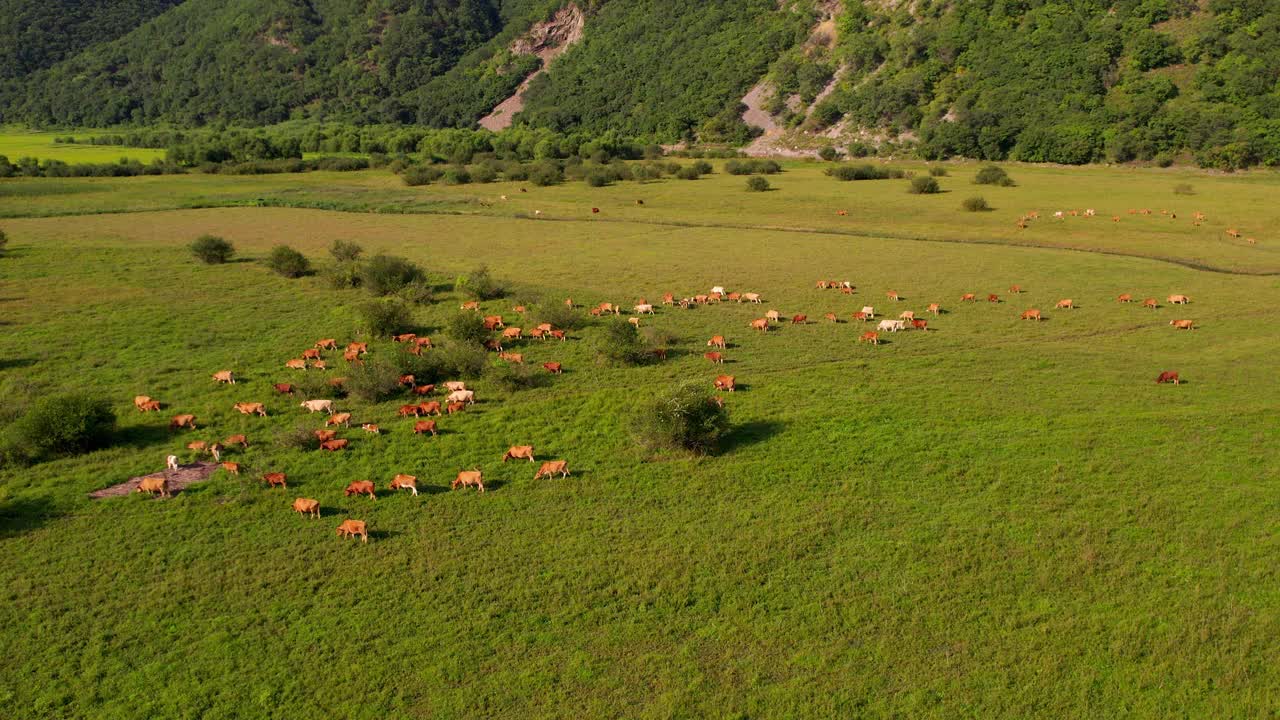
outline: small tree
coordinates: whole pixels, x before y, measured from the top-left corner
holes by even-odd
[[[335,239],[329,248],[329,252],[336,262],[356,262],[363,252],[363,247],[354,242],[340,239]]]
[[[729,429],[729,418],[726,410],[714,401],[710,391],[702,384],[685,383],[645,404],[634,418],[633,431],[637,441],[650,448],[680,449],[700,454],[715,451],[719,441]]]
[[[456,343],[470,345],[481,345],[490,335],[490,331],[485,328],[483,319],[479,313],[470,311],[464,311],[457,314],[449,320],[444,333]]]
[[[375,295],[383,296],[395,293],[411,283],[425,279],[425,272],[416,264],[402,257],[380,254],[372,257],[364,266],[361,273],[361,284]]]
[[[984,197],[976,196],[965,199],[962,204],[963,209],[969,212],[985,212],[991,209]]]
[[[302,253],[286,245],[276,245],[269,254],[266,263],[271,270],[280,275],[287,278],[298,278],[310,272],[310,262]]]
[[[764,192],[769,190],[771,186],[766,178],[758,176],[751,176],[746,182],[746,189],[750,192]]]
[[[938,182],[933,177],[925,176],[917,177],[911,179],[908,192],[912,194],[935,194],[940,192],[940,188]]]
[[[408,306],[398,299],[384,298],[369,301],[360,305],[359,310],[365,329],[374,337],[386,337],[409,331],[413,324],[412,314]]]
[[[974,183],[984,185],[992,185],[1004,187],[1008,187],[1015,184],[1003,168],[993,165],[989,165],[981,168],[974,178]]]
[[[587,325],[589,316],[578,310],[562,304],[554,304],[544,307],[539,307],[536,316],[540,323],[550,323],[555,329],[572,330],[579,330]]]
[[[945,177],[949,175],[948,169],[939,166],[929,167],[929,172],[930,176],[935,177]]]
[[[622,318],[615,318],[605,324],[603,335],[597,340],[596,349],[600,356],[616,364],[634,365],[642,363],[650,357],[637,327]]]
[[[9,459],[21,462],[35,462],[54,456],[77,454],[107,445],[115,428],[116,418],[109,401],[78,394],[43,398],[39,400],[9,427],[4,438],[4,455]]]
[[[402,388],[399,382],[399,368],[387,360],[379,358],[372,358],[348,370],[344,386],[350,395],[368,402],[380,402],[400,393]]]
[[[228,262],[233,256],[235,251],[233,245],[224,239],[213,235],[202,235],[190,244],[190,249],[197,259],[206,264],[222,264]]]
[[[455,282],[455,289],[476,300],[485,300],[499,298],[505,295],[505,288],[491,276],[486,266],[482,266],[464,276],[460,276]]]
[[[687,180],[698,180],[701,174],[696,166],[687,166],[679,169],[675,174],[678,179]]]
[[[435,352],[439,354],[442,368],[450,377],[477,378],[483,374],[488,362],[488,353],[478,345],[456,342],[451,342]]]
[[[825,161],[836,161],[839,157],[839,153],[837,149],[831,146],[823,146],[818,152],[819,158]]]
[[[484,373],[485,379],[492,383],[500,389],[507,392],[515,392],[521,390],[536,388],[544,384],[548,375],[542,372],[536,372],[527,365],[499,362],[488,367]]]

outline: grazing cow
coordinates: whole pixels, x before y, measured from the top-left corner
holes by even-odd
[[[398,381],[401,386],[414,386],[416,382],[415,376],[411,374],[406,374],[399,377]]]
[[[229,462],[222,462],[221,467],[230,474],[239,476],[241,467],[239,463],[227,461]]]
[[[222,383],[235,384],[235,380],[232,371],[228,370],[224,370],[213,373],[212,378],[216,381]]]
[[[307,349],[302,352],[302,359],[314,360],[321,358],[320,350],[312,348],[311,349]]]
[[[1194,322],[1191,320],[1174,320],[1169,323],[1177,329],[1181,329],[1192,330],[1194,327]]]
[[[520,327],[511,327],[503,329],[502,338],[506,340],[516,340],[521,339],[523,332]]]
[[[287,369],[302,370],[306,370],[308,366],[305,359],[291,359],[285,362],[285,366]]]
[[[1156,380],[1156,384],[1172,383],[1176,385],[1180,384],[1180,380],[1178,372],[1174,371],[1162,371]]]
[[[1075,309],[1075,307],[1072,299],[1064,299],[1055,304],[1055,309]]]
[[[899,316],[901,320],[907,321],[914,320],[915,316],[913,311],[903,311]]]
[[[1111,219],[1113,223],[1119,223],[1121,219],[1119,215],[1113,215]]]
[[[429,433],[433,436],[437,436],[437,424],[435,420],[416,421],[413,428],[413,434],[420,434]]]
[[[414,346],[419,349],[424,348],[429,348],[433,347],[432,342],[430,337],[419,337],[414,340]]]
[[[288,383],[273,383],[273,389],[280,394],[293,394],[295,387]]]
[[[262,480],[271,488],[278,485],[284,489],[287,489],[287,477],[286,473],[280,472],[272,472],[268,473],[263,473]]]
[[[1232,228],[1226,230],[1225,233],[1229,236],[1238,239],[1241,237],[1241,233],[1236,229]]]
[[[352,363],[361,363],[360,357],[360,353],[353,351],[345,351],[343,354],[343,358],[345,362]]]
[[[294,511],[305,516],[309,516],[316,519],[320,518],[320,502],[314,499],[304,498],[296,498],[291,506]]]
[[[233,434],[224,439],[223,444],[228,446],[235,445],[239,445],[243,448],[247,448],[248,445],[246,436],[243,434]]]
[[[736,391],[736,380],[734,376],[722,375],[715,378],[713,382],[714,389],[723,391],[732,392]]]
[[[359,495],[366,494],[373,500],[377,499],[374,483],[368,480],[352,481],[344,490],[344,497],[349,497],[353,495]]]
[[[495,339],[486,339],[482,344],[485,349],[491,352],[503,352],[503,347],[500,341]]]
[[[773,322],[779,322],[781,319],[781,314],[775,310],[771,310],[766,312],[766,319]]]
[[[169,425],[170,430],[182,428],[196,429],[195,420],[195,416],[190,414],[182,414],[173,416]]]
[[[416,476],[401,474],[396,474],[389,485],[389,489],[393,491],[406,488],[411,490],[414,497],[418,496],[418,491],[416,485]]]
[[[989,294],[987,298],[988,302],[997,304],[1001,302],[999,296],[995,294]]]
[[[350,520],[344,520],[337,529],[337,535],[346,538],[353,538],[357,536],[361,537],[363,543],[367,543],[368,539],[366,524],[364,521]]]
[[[431,402],[420,403],[417,407],[421,415],[430,415],[441,416],[441,403],[438,401],[429,401]]]
[[[500,315],[496,316],[485,316],[483,320],[484,327],[488,330],[492,330],[505,327],[502,317]]]
[[[311,413],[323,411],[333,415],[333,401],[326,399],[314,399],[302,401],[299,406],[306,409]]]
[[[920,319],[914,319],[911,321],[913,329],[922,330],[927,330],[928,324],[926,320]]]
[[[526,459],[534,463],[534,446],[511,446],[507,452],[502,457],[503,464],[509,459]]]
[[[1177,294],[1168,296],[1167,301],[1171,304],[1175,304],[1184,305],[1189,303],[1189,298],[1184,295],[1175,295]]]
[[[414,386],[413,391],[414,394],[420,396],[425,396],[431,394],[435,389],[435,384],[424,384],[426,385]]]
[[[976,294],[972,293],[967,293],[962,295],[963,296],[959,299],[963,302],[976,302]]]
[[[449,416],[466,409],[466,403],[460,402],[452,402],[447,404],[446,408],[446,412]]]
[[[482,471],[478,469],[470,471],[460,471],[451,485],[451,489],[464,488],[471,486],[475,486],[481,494],[484,490]]]
[[[905,329],[905,321],[901,320],[883,320],[877,325],[877,330],[880,331],[896,332]]]
[[[341,425],[348,428],[352,414],[348,412],[332,414],[325,422],[326,427]]]
[[[417,337],[415,333],[406,333],[402,334],[396,334],[392,336],[393,341],[399,343],[413,342]]]
[[[704,353],[704,358],[715,364],[723,364],[724,360],[722,353],[713,351]]]
[[[879,345],[879,334],[876,332],[864,332],[859,338],[859,342],[867,342],[875,345]]]
[[[475,404],[474,391],[468,390],[459,390],[451,392],[446,399],[449,403],[455,402],[462,402],[470,405]]]
[[[833,323],[837,323],[839,322],[838,318],[836,314],[831,312],[829,312],[824,314],[824,319]]]
[[[1120,303],[1131,303],[1133,300],[1132,295],[1128,293],[1118,295],[1117,300]]]
[[[807,324],[807,315],[803,314],[796,314],[791,319],[791,324],[795,325],[798,324]]]
[[[940,312],[940,304],[936,303],[932,303],[928,306],[927,311],[937,316]]]
[[[325,361],[320,360],[313,361],[311,366],[312,368],[322,370],[327,369],[327,365]],[[361,361],[360,364],[364,364]]]
[[[862,321],[867,321],[871,319],[865,312],[860,311],[855,313],[851,316],[853,320]]]
[[[187,444],[187,449],[194,451],[198,453],[204,453],[207,449],[207,443],[204,441],[192,441]]]
[[[666,360],[668,352],[666,348],[656,348],[651,351],[655,357],[661,360]]]
[[[513,308],[514,313],[515,312],[522,315],[528,311],[527,310],[526,306],[522,305],[518,305]]]
[[[400,417],[414,416],[417,417],[421,412],[420,405],[415,404],[401,405],[399,411]]]
[[[769,321],[766,319],[755,319],[750,324],[751,328],[759,331],[766,332],[769,330]]]
[[[368,350],[367,343],[361,342],[350,342],[346,348],[346,352],[355,352],[361,354],[367,354]]]
[[[714,335],[706,344],[708,347],[717,347],[721,349],[726,349],[727,345],[724,337],[720,335]]]
[[[325,442],[336,438],[337,434],[337,430],[318,430],[313,430],[313,435],[321,442]]]
[[[634,306],[633,311],[639,314],[647,314],[651,315],[655,314],[655,310],[653,304],[643,303]]]
[[[234,409],[245,415],[256,415],[266,417],[267,413],[262,403],[239,402],[234,404]]]
[[[561,362],[548,362],[541,364],[543,368],[550,373],[555,374],[562,374],[563,371]]]
[[[838,216],[847,216],[848,212],[845,210],[838,210],[837,213]]]
[[[376,435],[380,434],[380,427],[376,424],[369,423],[361,424],[361,429],[367,433]]]
[[[541,340],[545,340],[545,337],[548,331],[545,331],[540,328],[534,328],[529,331],[530,338]]]
[[[740,302],[745,301],[757,304],[761,304],[762,300],[760,295],[756,293],[742,293]]]
[[[133,399],[133,403],[138,410],[142,411],[143,407],[153,400],[150,396],[142,395],[138,395]]]
[[[318,341],[314,344],[316,348],[321,349],[336,350],[338,346],[337,345],[336,339],[331,338],[327,338]]]
[[[854,287],[847,285],[840,288],[842,294],[850,295],[854,294]]]
[[[478,311],[480,307],[479,301],[469,301],[463,303],[460,307],[461,310],[466,311],[471,310]]]
[[[220,461],[221,457],[221,453],[223,449],[222,445],[215,441],[208,447],[209,454],[211,454],[215,461]]]
[[[1025,311],[1021,315],[1021,319],[1026,320],[1042,321],[1041,311],[1037,309],[1030,309]]]
[[[640,326],[640,318],[636,317],[628,317],[628,322],[638,329]]]
[[[502,352],[499,356],[502,360],[515,364],[523,364],[523,355],[519,353]]]
[[[860,312],[864,314],[864,319],[869,320],[874,319],[875,315],[874,307],[870,306],[864,306]]]
[[[674,295],[671,293],[664,293],[662,297],[662,305],[675,305],[675,300]]]
[[[892,301],[900,301],[901,299],[900,295],[895,291],[890,290],[886,294],[887,298]]]
[[[143,404],[140,410],[145,413],[145,412],[158,411],[161,406],[159,400],[152,400]]]
[[[178,460],[178,456],[170,454],[166,458],[166,470],[173,470],[175,471],[179,469]]]
[[[139,493],[158,494],[161,498],[166,498],[171,496],[168,485],[167,479],[163,477],[148,477],[142,479],[139,485],[135,491]]]
[[[550,323],[542,323],[537,325],[537,329],[546,333],[552,332],[554,326]]]
[[[1158,309],[1158,301],[1154,298],[1147,298],[1142,301],[1142,306],[1145,308]]]
[[[714,286],[709,292],[713,294],[726,295],[726,289],[722,286]]]
[[[831,286],[829,281],[823,280],[817,280],[816,283],[816,289],[827,289]]]
[[[703,304],[707,303],[708,299],[708,295],[695,295],[693,299],[696,304]]]
[[[1019,284],[1010,285],[1009,292],[1013,294],[1020,294],[1024,291]]]
[[[554,338],[562,342],[566,340],[566,332],[562,330],[551,330],[550,335]]]
[[[559,460],[555,461],[548,461],[543,463],[535,474],[534,479],[537,480],[545,477],[549,478],[557,474],[566,479],[570,473],[567,467],[567,461]]]

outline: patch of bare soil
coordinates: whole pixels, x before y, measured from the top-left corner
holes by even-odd
[[[179,470],[167,470],[143,476],[135,477],[125,482],[90,493],[90,498],[96,499],[123,496],[134,492],[145,478],[163,478],[167,479],[170,492],[176,494],[190,485],[207,480],[218,466],[216,462],[198,462],[193,464],[179,465]]]
[[[502,101],[486,116],[479,121],[479,125],[491,131],[498,131],[510,127],[515,115],[523,109],[524,96],[533,80],[548,68],[554,59],[566,51],[581,38],[585,21],[585,14],[576,4],[572,3],[557,11],[550,21],[535,24],[525,35],[513,42],[510,48],[512,53],[524,55],[537,55],[542,61],[541,66],[524,79],[513,95]]]

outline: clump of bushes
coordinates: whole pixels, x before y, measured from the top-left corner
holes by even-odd
[[[293,384],[298,395],[307,399],[339,399],[346,396],[345,389],[340,385],[333,385],[323,374],[307,372],[303,374]]]
[[[361,284],[375,295],[382,296],[394,294],[409,284],[425,280],[426,276],[422,268],[407,259],[397,256],[381,254],[372,257],[361,269]]]
[[[752,176],[746,182],[746,189],[750,192],[761,192],[768,191],[771,186],[766,178],[758,176]]]
[[[223,238],[211,235],[202,235],[192,242],[189,247],[195,257],[200,261],[206,264],[222,264],[230,261],[235,252],[234,246]]]
[[[555,163],[545,162],[536,165],[529,170],[528,175],[529,182],[537,186],[547,186],[559,184],[564,181],[564,176],[563,172]]]
[[[460,185],[472,183],[472,174],[464,167],[458,166],[446,169],[441,177],[441,181],[447,185]]]
[[[936,179],[929,176],[913,177],[909,184],[908,192],[912,194],[935,194],[941,191],[940,187]]]
[[[962,204],[963,209],[969,212],[986,212],[991,209],[987,201],[982,196],[976,196],[965,199]]]
[[[686,166],[681,168],[674,174],[678,179],[687,180],[696,180],[700,178],[702,174],[697,166]]]
[[[651,356],[637,328],[623,318],[618,317],[608,321],[605,325],[603,334],[597,339],[596,348],[599,356],[615,364],[630,365],[637,365],[647,361]]]
[[[838,159],[840,155],[839,151],[835,148],[831,146],[823,146],[818,152],[819,158],[825,161],[834,161]]]
[[[277,245],[272,249],[267,258],[266,263],[269,268],[277,274],[287,278],[298,278],[309,273],[311,268],[309,260],[300,252],[286,245]]]
[[[479,313],[471,311],[462,311],[453,316],[446,325],[445,334],[456,343],[460,344],[479,345],[489,338],[491,332],[485,328],[483,319]]]
[[[544,373],[534,371],[531,367],[521,364],[508,363],[501,362],[489,366],[484,373],[484,378],[502,390],[508,392],[514,392],[538,387],[544,384],[548,375]]]
[[[442,369],[451,377],[460,377],[470,379],[478,378],[482,376],[488,363],[487,351],[478,345],[457,342],[453,342],[437,350],[431,351],[439,356]]]
[[[336,262],[356,262],[363,252],[363,247],[355,242],[337,239],[330,245],[329,252]]]
[[[744,160],[734,159],[725,163],[724,169],[726,173],[733,175],[774,174],[781,172],[781,166],[773,160],[757,159]]]
[[[904,177],[905,173],[901,169],[880,167],[870,164],[861,164],[857,165],[841,165],[829,168],[824,173],[841,181],[878,180]]]
[[[589,316],[575,309],[562,304],[553,304],[549,306],[539,308],[537,316],[540,323],[550,323],[555,329],[577,330],[586,326]]]
[[[298,425],[289,429],[284,429],[275,434],[273,440],[275,445],[285,450],[311,451],[319,448],[319,440],[311,428],[304,425]]]
[[[455,290],[460,292],[475,300],[486,300],[500,298],[506,294],[506,290],[502,283],[492,277],[487,267],[482,265],[468,274],[461,276],[455,281]]]
[[[993,165],[989,165],[981,168],[974,178],[973,183],[983,185],[993,185],[1003,187],[1009,187],[1015,184],[1003,168]]]
[[[700,454],[713,452],[729,428],[729,418],[726,410],[714,401],[710,391],[701,384],[688,383],[679,386],[644,405],[636,415],[633,424],[633,433],[641,444],[652,449],[678,449]]]
[[[929,168],[929,172],[930,176],[935,177],[946,177],[950,174],[947,169],[943,167],[934,166]]]
[[[392,298],[382,298],[364,303],[358,308],[364,327],[373,337],[387,337],[409,331],[413,325],[412,313],[407,305],[403,301]]]
[[[427,185],[440,179],[444,173],[441,169],[430,165],[413,165],[405,169],[401,177],[403,182],[409,186],[416,186]]]
[[[80,394],[45,397],[36,401],[8,427],[3,438],[3,455],[6,461],[21,463],[32,463],[58,456],[78,454],[108,445],[115,430],[116,417],[109,401]]]
[[[380,357],[370,357],[365,360],[363,365],[358,364],[349,369],[344,385],[345,390],[352,396],[368,402],[380,402],[403,392],[399,380],[399,367]]]

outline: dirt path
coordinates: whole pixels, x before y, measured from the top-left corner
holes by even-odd
[[[143,476],[135,477],[125,482],[89,493],[90,498],[97,499],[127,495],[135,491],[143,480],[149,478],[167,478],[170,492],[176,494],[190,485],[207,480],[219,465],[213,462],[198,462],[193,464],[179,465],[179,469],[175,471],[166,470]]]
[[[542,61],[541,66],[525,78],[511,96],[501,102],[486,116],[477,122],[480,126],[491,131],[498,131],[510,127],[516,114],[524,108],[524,96],[533,80],[548,69],[554,59],[565,52],[582,37],[585,18],[583,11],[575,4],[570,4],[558,11],[550,21],[536,24],[531,30],[511,45],[512,53],[537,55]]]

